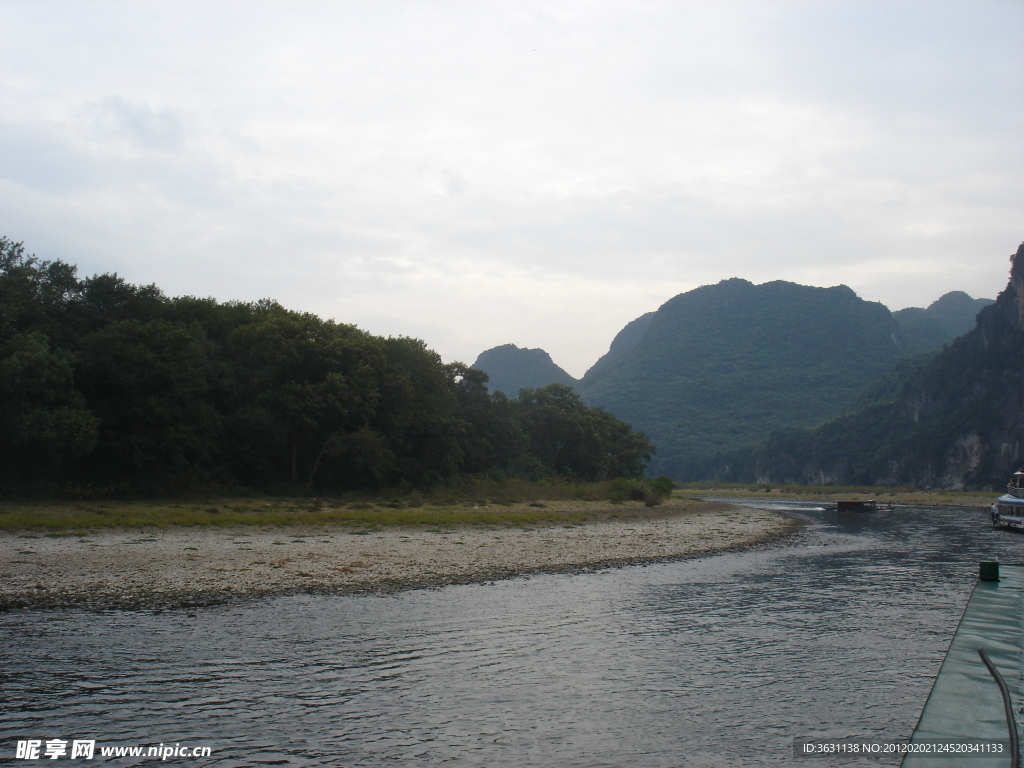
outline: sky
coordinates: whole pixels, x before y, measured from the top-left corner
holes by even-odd
[[[175,294],[248,301],[264,298],[381,334],[421,337],[447,361],[473,362],[480,351],[503,343],[544,348],[570,374],[582,376],[626,323],[681,292],[732,277],[851,287],[862,297],[895,309],[926,305],[952,289],[991,299],[1007,284],[1008,258],[1024,239],[1024,0],[823,0],[687,1],[379,0],[357,1],[0,0],[0,231],[42,258],[74,262],[82,275],[107,272]]]

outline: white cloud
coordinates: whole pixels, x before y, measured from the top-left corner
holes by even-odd
[[[588,368],[623,324],[682,290],[733,276],[846,285],[890,306],[925,305],[950,289],[991,296],[1005,284],[1006,257],[1023,237],[1024,48],[1018,38],[1024,6],[1006,2],[645,2],[564,3],[274,2],[79,3],[7,0],[0,9],[0,230],[39,253],[179,292],[249,300],[265,296],[380,332],[422,336],[446,357],[471,361],[481,349],[504,342],[543,347],[575,375]]]

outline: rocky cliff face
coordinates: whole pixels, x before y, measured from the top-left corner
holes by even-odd
[[[948,349],[912,379],[896,412],[901,421],[913,421],[916,441],[928,440],[932,434],[941,440],[930,452],[921,444],[910,443],[904,453],[891,456],[889,470],[877,479],[889,483],[907,482],[922,486],[959,489],[967,487],[1001,487],[1024,458],[1024,243],[1011,258],[1010,282],[994,304],[981,312],[975,329],[951,344]]]
[[[907,374],[891,402],[877,403],[851,415],[839,418],[815,430],[773,435],[765,446],[746,457],[737,453],[719,456],[707,466],[708,476],[776,482],[827,482],[892,485],[902,484],[953,489],[1003,487],[1009,475],[1024,461],[1024,243],[1013,256],[1009,284],[993,304],[980,311],[975,328],[954,341],[929,362]]]
[[[1008,290],[1012,290],[1015,295],[1018,313],[1018,328],[1024,328],[1024,256],[1021,255],[1024,250],[1024,243],[1011,260],[1012,265]]]

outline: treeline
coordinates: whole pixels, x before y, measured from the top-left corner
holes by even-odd
[[[419,339],[378,337],[357,328],[286,309],[272,301],[223,303],[207,298],[165,296],[155,285],[135,286],[110,273],[79,279],[75,266],[26,255],[22,244],[0,237],[0,487],[11,493],[90,486],[153,494],[201,487],[244,487],[269,491],[370,489],[388,486],[424,487],[471,475],[535,478],[551,476],[588,480],[641,476],[655,449],[644,435],[602,410],[586,407],[570,388],[557,385],[522,392],[518,400],[487,393],[487,374],[458,363],[446,364]]]

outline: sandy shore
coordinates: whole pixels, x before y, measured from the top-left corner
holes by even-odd
[[[537,572],[564,572],[685,558],[774,540],[798,528],[796,520],[773,513],[743,508],[673,514],[669,503],[666,515],[653,519],[610,520],[573,525],[537,525],[526,528],[468,527],[433,532],[419,528],[388,528],[363,533],[342,527],[213,527],[148,530],[107,530],[81,535],[0,534],[0,609],[63,607],[149,609],[207,605],[233,598],[295,593],[349,593],[387,591],[507,578]]]

